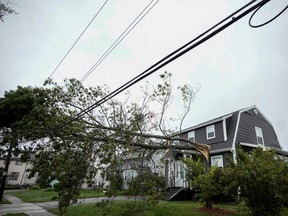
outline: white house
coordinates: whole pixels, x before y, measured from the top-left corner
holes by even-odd
[[[28,177],[29,173],[27,170],[31,168],[33,164],[32,163],[31,161],[25,162],[23,162],[19,159],[21,158],[13,157],[10,160],[9,168],[7,173],[8,175],[6,179],[6,184],[9,185],[32,185],[36,183],[37,176],[34,177],[30,179]],[[6,158],[2,158],[4,157],[0,158],[0,168],[1,170],[4,169],[6,162]]]

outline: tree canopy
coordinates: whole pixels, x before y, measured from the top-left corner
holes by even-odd
[[[48,79],[41,88],[25,88],[19,87],[16,91],[6,95],[5,100],[1,98],[2,104],[2,115],[13,115],[12,120],[7,118],[3,127],[12,128],[17,128],[17,141],[28,140],[28,149],[32,151],[35,157],[34,164],[31,173],[31,177],[37,173],[39,177],[39,184],[46,186],[53,180],[57,179],[59,183],[56,188],[59,196],[59,208],[63,214],[68,205],[78,197],[81,185],[85,179],[89,179],[93,172],[88,171],[90,167],[94,167],[94,172],[106,165],[112,167],[131,155],[142,155],[143,149],[152,150],[179,148],[206,152],[206,157],[209,151],[208,146],[196,143],[173,135],[173,131],[167,126],[168,119],[167,111],[172,100],[171,74],[166,72],[160,75],[163,81],[154,87],[148,83],[142,87],[137,99],[132,99],[131,93],[126,92],[124,99],[118,100],[112,98],[91,111],[72,120],[71,118],[109,94],[110,90],[107,86],[99,86],[86,88],[81,82],[75,79],[65,79],[61,85]],[[183,118],[189,110],[194,97],[197,92],[187,84],[178,88],[183,100],[183,113],[178,115],[181,130]],[[182,140],[188,145],[175,146],[172,140]],[[14,102],[19,105],[10,109]]]
[[[3,23],[4,19],[4,17],[10,14],[17,14],[15,10],[11,7],[8,5],[12,4],[8,1],[10,0],[0,0],[0,19]]]
[[[9,167],[9,162],[11,155],[17,156],[20,152],[24,153],[25,146],[22,145],[30,138],[30,140],[33,136],[35,140],[36,137],[33,131],[37,131],[33,129],[30,130],[31,126],[30,121],[32,119],[37,119],[40,123],[44,115],[43,108],[47,95],[44,89],[28,87],[16,87],[18,89],[7,92],[5,92],[4,97],[0,98],[0,141],[1,150],[0,155],[6,157],[6,163],[4,171],[7,172]],[[1,186],[0,199],[2,199],[6,176],[3,176]],[[23,157],[25,154],[22,154]]]

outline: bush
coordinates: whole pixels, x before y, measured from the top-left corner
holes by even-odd
[[[198,197],[202,203],[203,201],[204,203],[204,207],[207,208],[212,208],[212,204],[213,198],[220,195],[223,190],[223,186],[222,181],[223,172],[222,168],[216,167],[211,167],[209,171],[205,174],[202,174],[195,178],[195,180],[193,181],[196,192],[197,192],[196,197]]]
[[[54,188],[50,187],[52,188],[47,188],[43,191],[48,192],[54,192],[55,191]]]
[[[134,202],[130,201],[132,202],[128,202],[123,205],[122,211],[119,216],[133,216],[138,214],[142,212],[146,209],[142,202]]]
[[[142,196],[147,197],[147,204],[150,205],[155,206],[162,197],[163,199],[163,194],[165,187],[165,180],[163,176],[160,176],[153,173],[149,170],[139,172],[138,176],[128,183],[129,185],[129,190],[130,194],[133,194],[137,196]]]
[[[244,201],[244,205],[247,207],[249,215],[256,216],[260,215],[263,216],[279,216],[282,206],[286,200],[286,193],[288,189],[288,164],[283,159],[279,158],[274,151],[264,151],[258,148],[246,154],[242,149],[238,149],[237,163],[233,163],[226,169],[229,170],[231,181],[230,186],[234,191],[239,188],[239,198]]]
[[[30,187],[29,190],[40,190],[41,189],[39,185],[34,185]]]
[[[15,190],[22,189],[22,186],[18,184],[16,185],[5,185],[5,190]]]

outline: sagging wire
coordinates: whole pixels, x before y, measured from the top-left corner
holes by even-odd
[[[249,19],[249,26],[253,28],[257,28],[262,27],[268,24],[280,16],[284,11],[288,9],[288,5],[281,11],[275,16],[269,20],[263,23],[258,25],[254,25],[252,24],[252,20],[255,15],[264,5],[262,5],[258,7],[252,14]]]

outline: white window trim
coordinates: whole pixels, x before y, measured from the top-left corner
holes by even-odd
[[[194,130],[189,132],[188,133],[188,140],[190,140],[191,138],[194,143],[196,140],[195,135],[195,131]],[[192,139],[192,138],[193,138],[194,139]]]
[[[214,123],[213,125],[210,125],[206,127],[206,136],[207,140],[210,139],[212,139],[216,137],[215,127]],[[214,136],[212,137],[208,137],[208,128],[213,128]]]
[[[223,131],[224,141],[227,141],[227,131],[226,124],[226,120],[225,118],[222,122],[223,126]]]
[[[262,128],[255,126],[255,131],[257,144],[263,146],[265,146],[264,138],[262,130]],[[258,141],[258,137],[261,137],[263,142],[263,144],[260,144]]]
[[[224,155],[214,155],[216,156],[211,156],[211,166],[213,166],[224,167],[223,156]],[[220,164],[220,165],[216,163],[217,164],[212,164],[214,158],[222,158],[220,159],[222,164]]]

